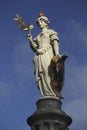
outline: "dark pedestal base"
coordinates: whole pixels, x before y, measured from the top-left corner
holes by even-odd
[[[68,116],[65,112],[61,110],[61,106],[62,104],[60,100],[58,98],[54,97],[43,97],[45,98],[41,98],[37,101],[36,106],[37,104],[37,111],[33,113],[29,118],[28,116],[27,122],[29,126],[30,126],[32,130],[69,130],[68,126],[72,123],[72,121],[71,117]]]

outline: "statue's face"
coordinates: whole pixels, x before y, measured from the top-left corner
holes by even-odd
[[[38,24],[41,29],[43,29],[43,28],[48,26],[46,22],[42,19],[40,19],[39,21],[38,19]]]

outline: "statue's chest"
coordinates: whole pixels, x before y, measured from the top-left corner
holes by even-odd
[[[49,33],[40,33],[42,34],[38,35],[37,40],[37,42],[43,44],[48,43],[49,45],[50,41]]]

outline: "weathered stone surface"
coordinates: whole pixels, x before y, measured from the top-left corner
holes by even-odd
[[[71,117],[67,115],[64,111],[62,111],[61,107],[62,103],[61,102],[58,98],[54,97],[44,97],[46,98],[41,98],[37,101],[36,106],[37,104],[37,108],[36,112],[33,113],[27,120],[28,125],[30,125],[31,129],[36,130],[44,130],[42,129],[51,130],[67,130],[69,125],[73,122],[72,121]]]

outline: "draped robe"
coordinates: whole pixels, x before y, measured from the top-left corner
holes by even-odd
[[[49,29],[47,31],[43,32],[40,33],[34,40],[34,45],[35,43],[37,47],[36,49],[36,53],[33,60],[34,66],[34,73],[36,76],[36,82],[38,87],[40,91],[42,96],[56,96],[56,95],[53,90],[51,86],[51,79],[49,75],[49,68],[51,61],[51,60],[54,55],[53,49],[53,45],[51,44],[54,44],[53,41],[56,40],[58,41],[59,39],[57,34],[58,33],[53,30]],[[58,49],[57,47],[56,49]]]

